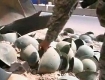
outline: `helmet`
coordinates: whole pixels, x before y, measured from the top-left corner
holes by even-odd
[[[60,65],[60,61],[61,63],[60,57],[58,53],[53,47],[49,47],[45,53],[44,53],[39,62],[38,73],[51,73],[56,71],[56,69],[57,71]]]
[[[27,48],[22,49],[21,54],[20,52],[20,56],[21,58],[29,63],[29,65],[34,67],[35,65],[39,60],[39,54],[35,47],[31,44],[26,47]]]
[[[81,80],[96,80],[97,78],[98,73],[90,71],[82,71],[84,72],[77,73],[76,76],[77,77]]]
[[[14,62],[17,62],[17,54],[16,56],[17,53],[13,47],[9,44],[0,42],[0,60],[2,61],[9,66]]]
[[[39,44],[37,40],[27,35],[26,35],[19,37],[15,42],[14,44],[17,48],[22,49],[23,49],[29,45],[30,44],[32,44],[38,51],[38,46]]]
[[[80,58],[85,56],[89,57],[93,57],[94,56],[94,52],[92,48],[90,46],[86,45],[82,45],[82,47],[81,45],[77,51],[76,56],[76,57]]]

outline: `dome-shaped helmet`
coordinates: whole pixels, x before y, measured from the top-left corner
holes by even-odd
[[[29,45],[25,48],[21,50],[20,55],[21,59],[27,61],[29,65],[33,67],[37,65],[36,64],[39,60],[39,54],[35,47],[31,44]]]
[[[88,57],[93,57],[94,56],[94,52],[92,48],[90,46],[86,45],[82,45],[82,47],[81,45],[77,51],[76,56],[76,57],[80,58],[85,56]]]
[[[48,73],[55,72],[57,69],[58,71],[58,69],[60,65],[61,60],[59,55],[57,51],[52,47],[49,47],[45,53],[43,55],[40,60],[38,69],[38,73]]]
[[[39,44],[37,40],[27,35],[26,35],[19,37],[15,42],[14,44],[17,48],[22,49],[23,49],[29,45],[30,44],[32,44],[38,51],[38,46]]]

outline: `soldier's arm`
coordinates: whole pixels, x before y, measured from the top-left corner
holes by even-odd
[[[99,73],[100,77],[99,75],[99,80],[105,80],[105,32],[104,35],[104,39],[103,44],[101,48],[100,55],[99,63],[100,75]],[[99,0],[99,4],[97,6],[96,13],[101,26],[104,27],[105,27],[105,1],[104,3],[105,0]]]
[[[58,35],[64,26],[71,15],[74,9],[75,9],[78,2],[77,0],[54,0],[55,5],[53,9],[53,14],[49,21],[47,27],[48,25],[48,30],[46,35],[45,40],[47,40],[49,43],[56,39]]]
[[[105,32],[104,34],[104,39],[102,47],[100,52],[101,54],[100,55],[99,66],[100,72],[99,76],[99,80],[105,80]]]

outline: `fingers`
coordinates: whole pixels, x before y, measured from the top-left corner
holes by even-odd
[[[40,44],[38,48],[39,48],[40,51],[41,47]]]

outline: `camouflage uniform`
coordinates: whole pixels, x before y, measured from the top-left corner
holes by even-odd
[[[99,80],[105,80],[105,40],[104,38],[104,42],[101,49],[101,53],[100,51],[101,54],[99,62],[100,73]],[[105,34],[104,35],[105,37]]]
[[[102,27],[105,27],[105,2],[103,0],[99,0],[98,2],[97,11],[96,9],[97,16]]]
[[[54,0],[54,5],[55,5],[53,9],[53,14],[51,18],[50,19],[50,20],[47,25],[48,27],[48,29],[45,39],[46,40],[49,42],[51,42],[56,39],[58,35],[63,28],[67,21],[71,15],[73,11],[76,7],[78,3],[78,0]]]
[[[101,26],[104,27],[105,27],[105,1],[101,0],[99,0],[96,12],[97,14],[97,16],[99,20]],[[100,69],[100,73],[99,80],[105,80],[105,39],[104,37],[104,41],[101,49],[101,54],[99,62],[100,62],[99,65]],[[103,35],[105,36],[105,34]]]

